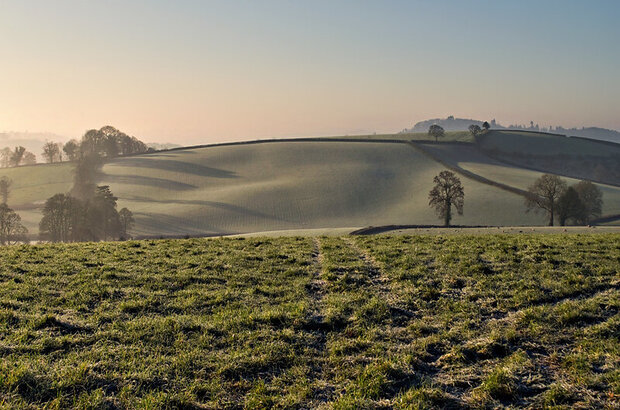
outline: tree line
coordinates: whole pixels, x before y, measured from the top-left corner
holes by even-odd
[[[98,130],[94,129],[88,130],[80,140],[73,139],[63,144],[59,142],[45,141],[41,155],[46,163],[54,163],[66,161],[77,161],[81,158],[95,154],[102,158],[112,158],[121,155],[137,154],[152,151],[145,143],[134,137],[128,135],[111,126],[104,126]],[[28,151],[22,146],[17,146],[13,148],[7,147],[0,149],[0,167],[4,168],[35,164],[37,160],[36,155]]]

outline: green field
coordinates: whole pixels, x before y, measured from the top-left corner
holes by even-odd
[[[620,404],[620,234],[564,235],[403,236],[162,240],[108,243],[28,245],[0,248],[0,406],[7,408],[115,408],[313,407],[346,408],[542,407],[549,406],[613,408]]]

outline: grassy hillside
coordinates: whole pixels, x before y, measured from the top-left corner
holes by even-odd
[[[485,154],[476,145],[432,144],[423,144],[424,148],[434,153],[447,162],[488,179],[520,189],[525,190],[538,178],[544,173],[518,167],[494,159]],[[620,187],[601,184],[597,184],[603,193],[604,204],[603,209],[603,215],[609,215],[620,214]],[[577,183],[577,179],[563,177],[569,185]]]
[[[348,408],[543,407],[556,405],[581,408],[614,408],[620,394],[620,311],[620,235],[598,235],[365,237],[138,241],[115,243],[19,246],[0,249],[0,401],[5,408],[203,408],[226,407]]]
[[[100,184],[108,184],[119,199],[119,206],[131,209],[137,218],[133,235],[143,236],[219,234],[295,230],[354,228],[372,225],[431,224],[441,223],[428,206],[427,195],[432,186],[432,178],[446,167],[406,144],[358,141],[373,138],[378,140],[419,138],[424,144],[426,135],[399,134],[382,136],[344,137],[337,141],[271,142],[184,149],[116,159],[103,166]],[[15,181],[8,205],[17,209],[31,233],[37,235],[41,205],[50,195],[70,190],[73,164],[64,164],[0,169],[0,176],[6,175]],[[522,196],[462,177],[466,193],[465,216],[455,216],[453,223],[467,225],[535,225],[544,223],[543,216],[525,212]],[[426,148],[435,150],[443,160],[491,180],[525,189],[540,173],[501,163],[476,150],[473,144],[428,144]],[[620,213],[620,190],[604,185],[605,214]],[[464,135],[453,133],[446,138],[463,139]],[[574,140],[578,143],[593,144],[583,140]]]
[[[103,167],[104,181],[121,198],[120,205],[132,209],[137,216],[136,234],[166,234],[270,231],[284,229],[331,228],[391,224],[432,224],[438,221],[428,204],[428,193],[432,186],[432,178],[445,168],[406,145],[395,144],[324,142],[289,142],[206,148],[120,159]],[[540,217],[524,214],[522,198],[476,182],[464,180],[466,195],[466,210],[464,217],[456,216],[454,223],[461,224],[529,224],[542,222]]]
[[[532,168],[540,171],[559,174],[577,178],[583,178],[603,183],[620,186],[620,144],[615,144],[578,138],[565,137],[552,134],[512,131],[492,131],[477,137],[477,144],[486,153],[495,158],[510,162],[518,166]]]

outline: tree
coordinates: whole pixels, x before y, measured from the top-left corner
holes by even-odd
[[[68,242],[71,240],[76,240],[72,236],[75,225],[73,224],[76,215],[79,211],[79,202],[70,196],[63,194],[57,194],[46,200],[43,210],[43,217],[39,225],[40,234],[42,238],[56,242]]]
[[[479,125],[473,124],[468,127],[469,132],[474,136],[474,137],[478,135],[482,130]]]
[[[47,141],[44,145],[42,154],[45,159],[47,163],[52,163],[56,161],[60,161],[60,157],[61,153],[59,144],[55,143],[51,141]]]
[[[66,154],[66,158],[70,161],[74,161],[78,159],[79,157],[80,150],[80,146],[77,140],[73,139],[64,144],[63,150]]]
[[[121,237],[127,238],[127,233],[133,226],[135,221],[133,217],[133,213],[125,207],[119,211],[119,216],[121,227]]]
[[[440,126],[436,124],[434,124],[429,127],[428,135],[435,138],[436,143],[438,138],[439,137],[443,137],[444,135],[444,129]]]
[[[95,193],[96,187],[97,174],[102,163],[102,159],[96,154],[91,153],[81,156],[74,170],[74,184],[71,190],[72,195],[81,200],[87,200],[93,197]]]
[[[458,177],[452,172],[446,170],[434,177],[433,182],[436,184],[429,194],[429,206],[434,207],[439,217],[444,219],[445,226],[449,226],[452,218],[452,206],[455,207],[459,215],[463,215],[464,197],[464,189]]]
[[[544,174],[534,182],[535,183],[528,188],[529,195],[527,195],[526,200],[527,211],[534,209],[536,211],[542,210],[549,214],[549,226],[553,226],[554,222],[554,216],[556,209],[558,199],[563,195],[567,188],[566,183],[557,176],[548,174]]]
[[[586,225],[590,223],[590,221],[601,216],[602,212],[603,198],[602,200],[603,195],[602,191],[594,184],[588,181],[583,180],[573,186],[579,197],[583,206],[583,211],[578,221],[580,223]]]
[[[486,131],[488,131],[490,128],[490,124],[486,121],[482,124],[482,128]]]
[[[32,165],[36,164],[36,155],[31,152],[27,151],[25,151],[21,163],[23,165]]]
[[[8,203],[8,199],[10,192],[10,188],[12,184],[12,180],[5,176],[3,176],[0,180],[0,196],[2,200],[2,204],[6,204]]]
[[[95,240],[101,239],[106,240],[111,237],[116,238],[121,236],[121,222],[116,207],[118,198],[114,196],[108,186],[97,186],[94,197],[87,203],[87,210],[88,220],[91,232]]]
[[[10,160],[10,164],[15,167],[20,165],[24,156],[26,149],[22,146],[16,146],[11,156]]]
[[[0,167],[5,168],[10,167],[11,165],[12,150],[8,147],[4,147],[0,152]]]
[[[0,245],[8,245],[20,242],[27,242],[27,230],[21,223],[21,217],[4,203],[0,205]]]
[[[558,218],[560,226],[565,226],[569,219],[576,221],[581,220],[584,211],[584,207],[577,191],[571,186],[562,194],[558,200],[557,206],[558,212]]]

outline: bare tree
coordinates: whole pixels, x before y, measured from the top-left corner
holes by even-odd
[[[444,219],[445,226],[449,226],[452,218],[452,206],[455,207],[459,215],[463,215],[464,199],[464,189],[458,177],[452,172],[446,170],[434,177],[433,182],[436,184],[429,194],[429,206],[434,207],[439,217]]]
[[[579,197],[583,206],[583,210],[579,222],[585,225],[589,224],[590,221],[601,216],[602,212],[603,198],[603,193],[596,185],[589,181],[583,180],[573,186]]]
[[[11,165],[11,161],[12,151],[9,147],[5,147],[0,150],[0,167],[5,168],[10,167]]]
[[[26,148],[22,146],[17,146],[19,147],[15,147],[10,159],[10,164],[15,167],[20,165],[23,159],[26,152]]]
[[[63,149],[66,155],[66,157],[69,161],[73,161],[79,159],[80,147],[78,140],[73,139],[64,144]]]
[[[21,217],[4,203],[0,205],[0,245],[9,245],[21,242],[27,242],[27,230],[21,223]]]
[[[27,151],[26,151],[23,156],[23,158],[21,162],[21,165],[32,165],[36,164],[36,155],[31,152]]]
[[[563,195],[567,189],[566,181],[565,182],[557,176],[549,174],[545,174],[538,178],[528,189],[529,194],[526,198],[527,211],[534,209],[534,211],[544,210],[549,216],[549,226],[554,226],[554,215],[557,208],[557,200]]]
[[[127,238],[127,233],[133,226],[135,221],[133,217],[133,213],[125,207],[119,211],[119,215],[121,226],[121,233],[123,238]]]
[[[12,184],[12,180],[5,176],[3,176],[0,180],[0,196],[2,199],[2,204],[6,204],[8,203],[8,199],[10,192],[10,188]]]
[[[52,163],[56,161],[60,161],[61,150],[59,144],[51,141],[47,141],[44,145],[42,154],[45,159],[47,163]]]
[[[436,143],[439,137],[444,137],[445,133],[443,128],[436,124],[434,124],[429,127],[428,135],[435,138]]]
[[[558,221],[561,226],[565,226],[569,220],[575,222],[582,219],[584,211],[584,206],[580,198],[578,193],[572,185],[562,194],[558,200],[557,207]]]

